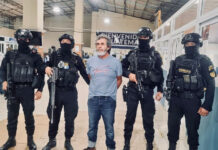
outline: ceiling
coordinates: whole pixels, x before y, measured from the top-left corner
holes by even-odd
[[[155,17],[155,13],[160,9],[162,10],[162,18],[163,22],[166,20],[185,4],[185,3],[190,0],[84,0],[84,9],[85,13],[90,13],[93,11],[98,11],[98,9],[106,10],[108,11],[126,15],[143,19],[150,20],[151,22],[154,21]],[[22,17],[22,11],[23,7],[22,6],[23,0],[0,0],[0,21],[2,21],[9,22],[18,17]],[[44,0],[44,15],[47,16],[54,16],[53,7],[58,5],[62,12],[58,15],[65,15],[70,16],[74,14],[74,12],[75,0]]]

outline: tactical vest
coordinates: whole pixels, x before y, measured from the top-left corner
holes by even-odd
[[[180,57],[182,58],[176,59],[175,64],[175,90],[178,92],[190,91],[192,92],[199,91],[203,91],[204,85],[204,81],[200,73],[201,69],[200,62],[200,56],[195,59],[189,59],[184,56]]]
[[[129,63],[130,61],[130,66],[129,70],[132,72],[136,73],[136,76],[138,73],[138,76],[143,79],[141,79],[143,84],[148,85],[156,83],[159,83],[161,79],[161,74],[156,72],[158,71],[156,70],[155,69],[155,65],[156,59],[154,54],[154,50],[150,50],[152,51],[148,53],[143,52],[139,52],[137,49],[136,51],[132,52],[128,58]]]
[[[12,68],[12,81],[15,83],[19,83],[23,84],[27,83],[32,83],[33,81],[35,71],[34,68],[34,63],[30,53],[28,54],[18,53],[17,51],[13,51],[9,57],[11,66]]]
[[[56,86],[61,87],[71,87],[75,86],[78,81],[79,77],[78,72],[77,66],[76,68],[77,61],[74,55],[72,53],[71,57],[68,58],[70,59],[63,59],[63,56],[62,58],[61,54],[59,49],[57,52],[56,58],[57,56],[55,65],[58,69],[58,78],[56,82]]]

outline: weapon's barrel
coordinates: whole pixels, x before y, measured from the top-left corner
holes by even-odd
[[[55,85],[57,78],[58,74],[58,70],[55,66],[53,69],[53,76],[52,74],[50,81],[51,79],[51,123],[52,125],[54,120],[54,116],[55,102],[55,97],[56,87],[56,83]]]

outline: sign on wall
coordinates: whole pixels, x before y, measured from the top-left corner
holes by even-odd
[[[136,33],[126,33],[110,32],[96,32],[96,34],[97,36],[101,34],[103,34],[109,37],[112,41],[112,48],[128,49],[132,49],[136,47],[137,47],[137,38]]]

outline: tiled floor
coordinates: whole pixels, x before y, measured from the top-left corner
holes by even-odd
[[[88,87],[83,80],[80,80],[77,86],[78,90],[79,113],[75,121],[75,133],[72,139],[72,143],[75,150],[81,150],[87,146],[87,138],[88,122],[87,101],[88,91]],[[48,130],[48,120],[46,115],[46,111],[48,100],[48,91],[46,86],[44,90],[42,99],[40,101],[36,101],[35,106],[35,116],[36,128],[34,137],[39,150],[45,145],[48,140],[47,134]],[[158,102],[156,102],[155,128],[155,138],[154,142],[155,148],[154,150],[168,150],[167,129],[167,112],[165,108]],[[126,105],[122,99],[121,88],[118,90],[117,103],[115,122],[115,139],[117,147],[117,150],[122,150],[124,140],[123,135],[123,129],[126,109]],[[137,117],[135,122],[133,135],[131,141],[131,150],[144,150],[146,146],[144,138],[144,134],[140,107],[138,107]],[[0,96],[0,146],[7,140],[7,131],[6,127],[7,123],[6,119],[7,115],[6,102],[2,96]],[[28,149],[26,146],[26,137],[24,119],[23,114],[21,109],[19,120],[17,135],[16,137],[17,141],[17,146],[12,150],[24,150]],[[99,126],[97,146],[97,150],[106,150],[105,141],[105,134],[104,125],[101,119]],[[59,132],[57,138],[57,147],[53,150],[64,150],[64,123],[63,112],[61,120],[59,127]],[[180,135],[180,140],[177,146],[177,150],[188,150],[186,142],[186,132],[184,126],[184,120],[182,120],[182,123]],[[124,84],[128,81],[124,79]]]

